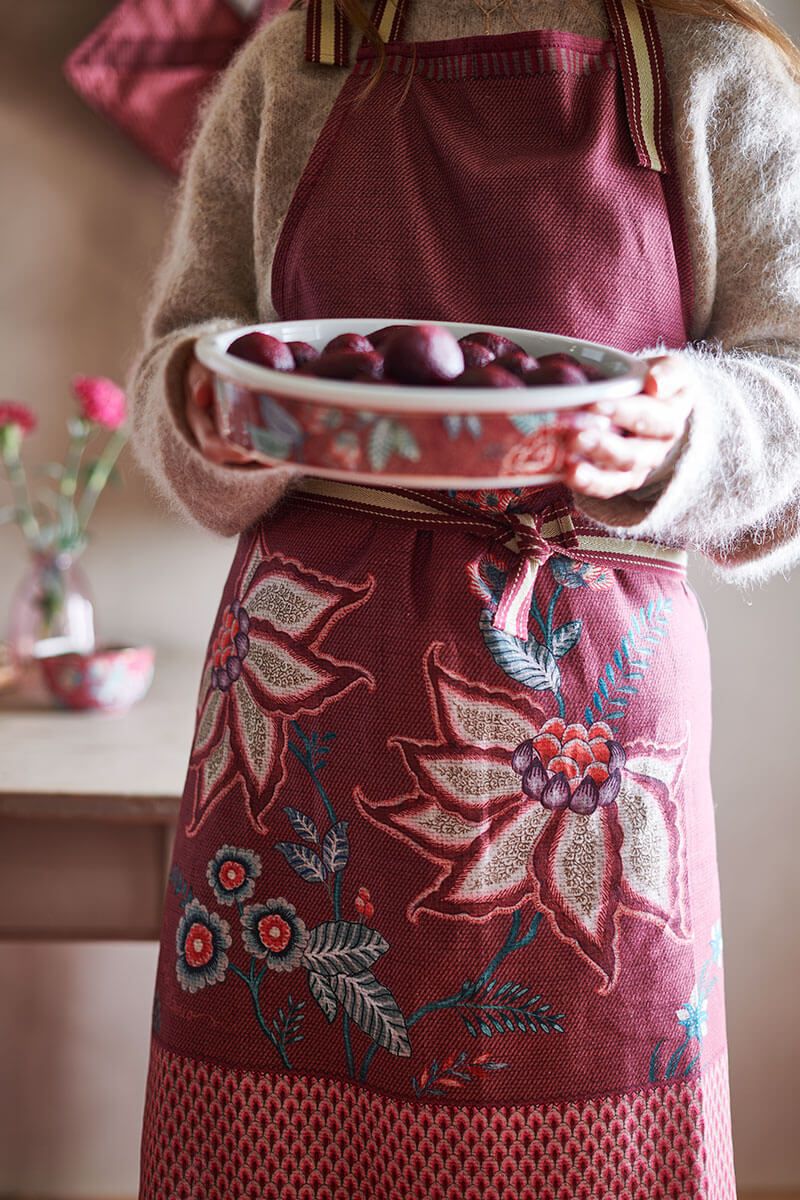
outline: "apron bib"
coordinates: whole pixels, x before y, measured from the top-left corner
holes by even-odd
[[[652,1200],[663,1197],[735,1200],[730,1132],[718,880],[710,777],[710,692],[707,638],[681,550],[644,539],[617,539],[578,512],[568,489],[557,486],[462,492],[357,486],[306,477],[240,538],[209,640],[164,912],[142,1143],[142,1199],[264,1197],[280,1200]],[[693,295],[660,44],[652,12],[630,0],[606,0],[612,37],[602,41],[546,29],[413,44],[401,40],[402,5],[380,0],[375,14],[389,40],[386,77],[360,102],[377,57],[364,43],[308,161],[281,231],[273,266],[273,297],[280,319],[362,316],[503,323],[612,343],[626,349],[685,345]],[[329,0],[311,0],[307,57],[345,63],[348,33]]]

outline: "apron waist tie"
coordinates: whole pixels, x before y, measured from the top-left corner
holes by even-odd
[[[554,514],[552,509],[538,513],[507,511],[495,518],[500,528],[497,539],[520,556],[516,566],[509,573],[498,605],[492,621],[494,627],[524,640],[528,637],[529,612],[539,568],[555,554],[578,550],[579,542],[570,513]],[[513,535],[508,537],[509,526]]]

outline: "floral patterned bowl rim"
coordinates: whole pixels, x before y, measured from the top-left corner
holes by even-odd
[[[144,654],[148,657],[155,657],[155,647],[151,644],[132,645],[128,644],[109,644],[100,644],[90,651],[66,651],[52,655],[43,656],[40,661],[44,663],[62,663],[68,660],[97,661],[98,659],[127,657],[133,654],[139,655]]]
[[[584,340],[537,331],[502,326],[376,317],[297,320],[254,324],[200,336],[195,346],[196,358],[217,375],[254,391],[364,411],[457,414],[541,412],[580,407],[602,399],[622,399],[639,393],[648,368],[644,360],[616,348]],[[258,366],[227,354],[228,345],[247,332],[260,331],[284,341],[305,341],[320,349],[341,332],[369,334],[386,325],[414,325],[432,322],[450,330],[457,338],[478,331],[497,333],[512,339],[533,355],[565,352],[608,373],[609,378],[583,385],[526,388],[503,390],[500,404],[497,389],[444,387],[394,386],[322,379]]]

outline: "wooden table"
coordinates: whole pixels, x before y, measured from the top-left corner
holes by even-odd
[[[0,693],[0,938],[7,940],[159,939],[165,884],[194,728],[194,712],[204,653],[157,649],[155,676],[148,695],[125,714],[74,712],[56,708],[37,675],[21,689]]]

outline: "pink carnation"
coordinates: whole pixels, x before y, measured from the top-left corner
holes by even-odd
[[[125,394],[112,380],[102,377],[90,377],[78,376],[73,379],[72,385],[75,394],[80,403],[84,418],[110,429],[116,429],[125,422],[127,415],[127,406]]]
[[[37,419],[33,411],[23,404],[11,401],[0,401],[0,427],[17,424],[25,435],[31,432],[37,428]]]

